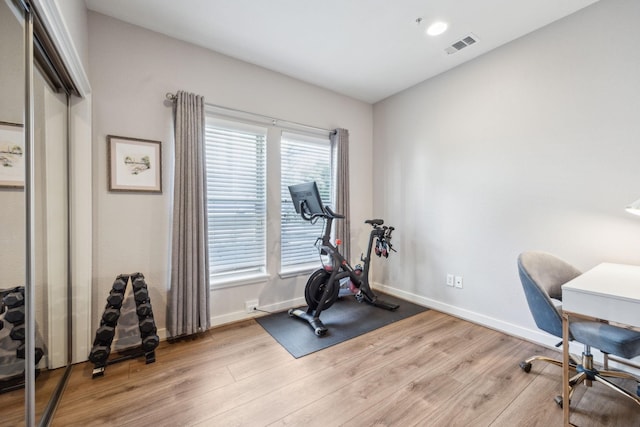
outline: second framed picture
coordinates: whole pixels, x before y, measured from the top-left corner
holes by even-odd
[[[108,181],[109,191],[120,192],[133,192],[162,193],[162,173],[161,142],[157,141],[109,135],[107,137],[109,163],[108,168],[109,174]]]
[[[24,147],[24,135],[23,126],[20,124],[0,122],[0,187],[19,188],[24,188],[25,170]]]

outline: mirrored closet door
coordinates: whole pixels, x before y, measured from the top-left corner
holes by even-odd
[[[0,83],[0,267],[0,327],[0,393],[0,418],[9,425],[19,425],[24,423],[25,394],[23,388],[25,364],[25,359],[17,357],[17,351],[21,342],[12,338],[24,332],[24,305],[20,306],[18,293],[12,297],[8,297],[11,289],[25,286],[25,255],[26,251],[25,228],[24,159],[25,64],[25,27],[23,11],[8,4],[3,0],[0,4]],[[8,307],[7,302],[15,298],[15,307]]]
[[[36,36],[33,45],[30,31],[34,17],[29,2],[0,0],[0,141],[0,287],[0,425],[46,425],[69,369],[69,295],[68,132],[68,90],[61,85],[45,44]],[[27,348],[33,348],[33,373],[26,370]],[[33,171],[31,178],[27,177],[30,166]]]

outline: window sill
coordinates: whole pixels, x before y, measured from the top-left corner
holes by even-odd
[[[265,273],[259,273],[259,274],[240,276],[233,277],[231,278],[219,279],[215,282],[211,278],[210,290],[216,290],[237,287],[256,284],[267,281],[271,277]]]

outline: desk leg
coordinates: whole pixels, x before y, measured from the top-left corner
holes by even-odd
[[[569,378],[569,314],[563,311],[562,318],[563,352],[562,381],[563,399],[562,401],[564,426],[569,426],[571,425],[569,421],[570,417]]]

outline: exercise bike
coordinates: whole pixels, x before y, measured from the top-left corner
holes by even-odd
[[[323,263],[323,267],[313,272],[310,276],[305,287],[305,299],[308,306],[306,310],[298,308],[289,310],[289,316],[300,318],[308,322],[317,336],[324,336],[328,330],[320,319],[320,314],[325,310],[331,307],[338,298],[346,293],[353,294],[358,302],[365,302],[374,306],[393,311],[397,309],[399,305],[387,302],[378,298],[371,288],[369,282],[369,268],[373,249],[377,256],[387,258],[393,250],[390,237],[395,227],[386,227],[382,219],[371,219],[364,222],[372,226],[369,239],[366,256],[361,256],[362,266],[357,265],[354,269],[338,250],[338,241],[335,246],[330,240],[333,220],[346,218],[332,211],[329,207],[323,205],[315,182],[288,186],[296,209],[304,220],[314,222],[321,218],[325,220],[324,234],[315,241],[320,253],[328,257],[329,263]],[[340,286],[346,282],[348,287]]]

